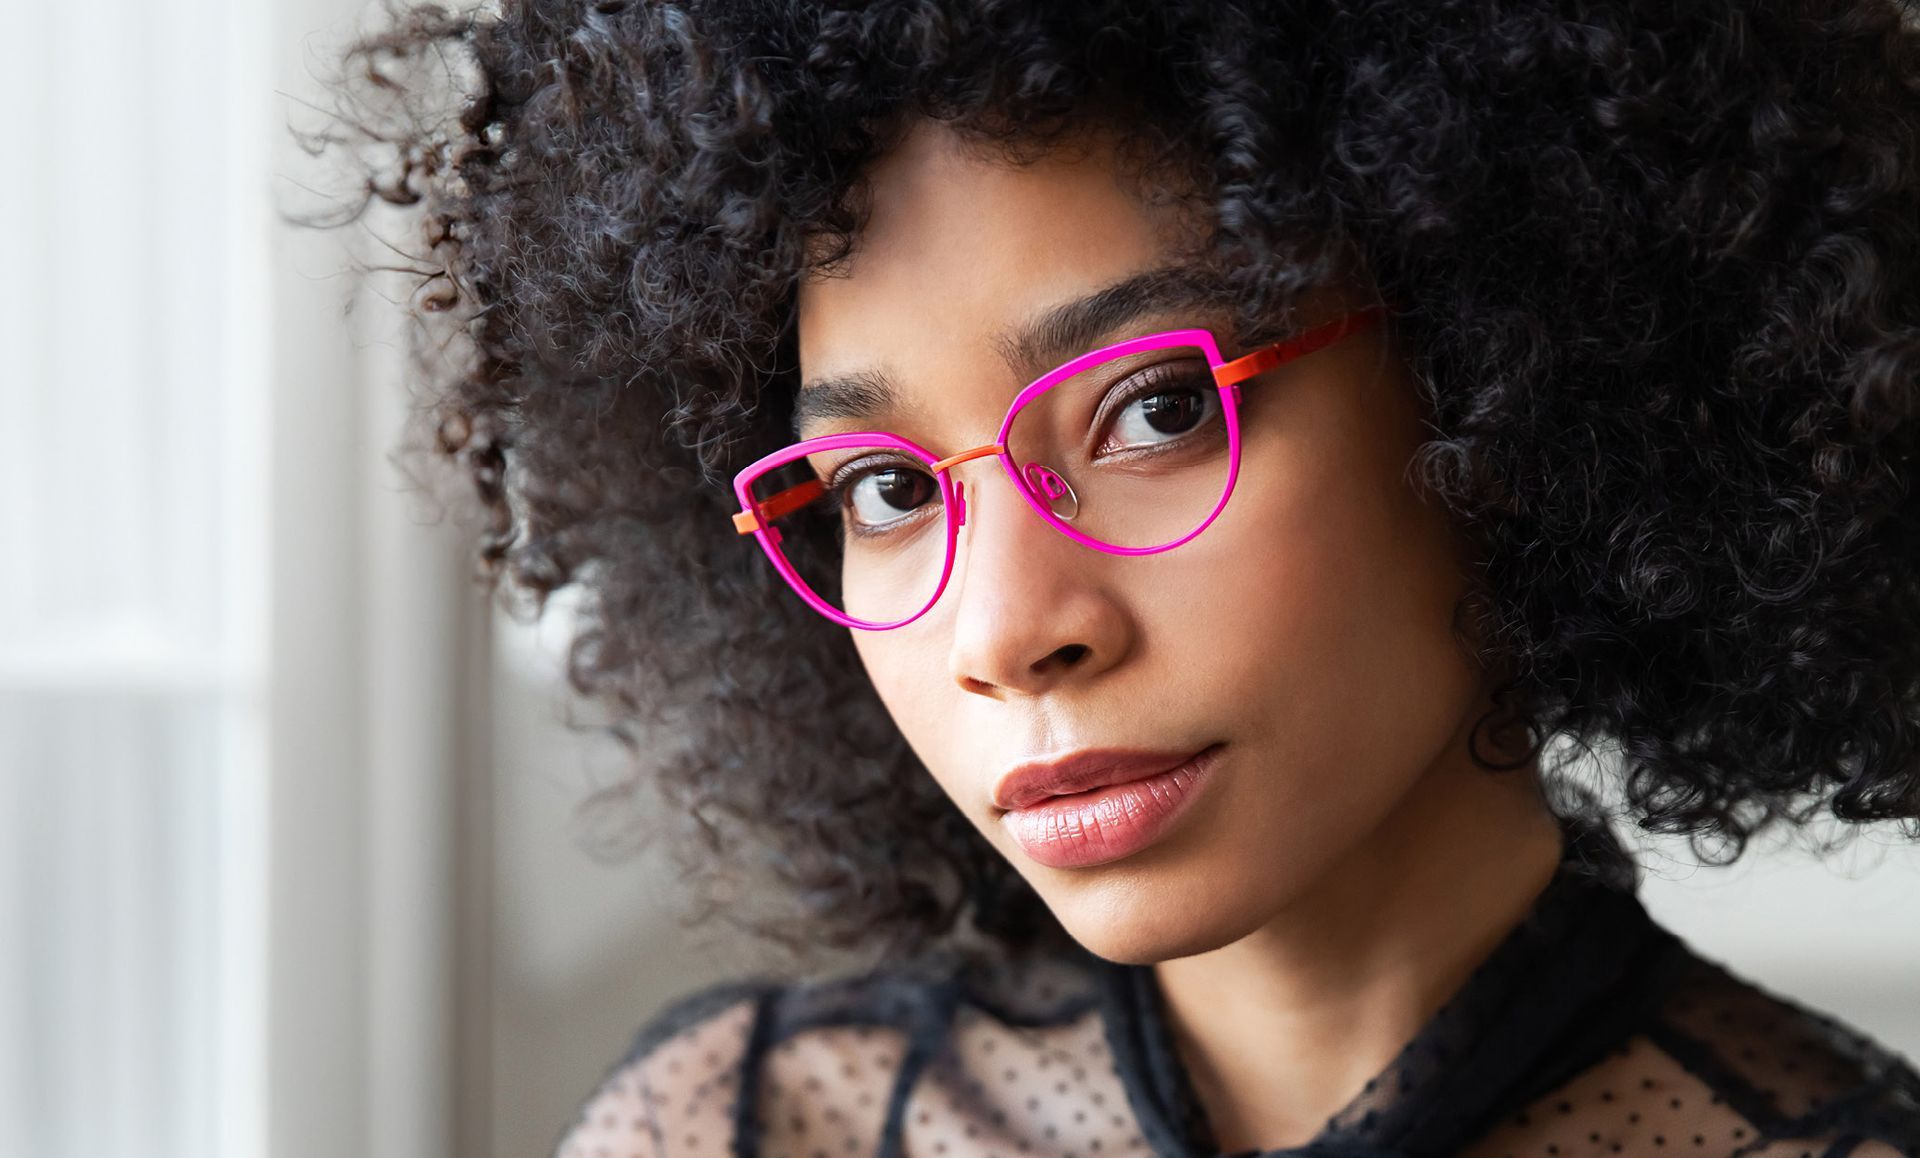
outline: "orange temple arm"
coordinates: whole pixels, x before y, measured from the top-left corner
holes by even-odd
[[[782,491],[755,505],[753,509],[741,511],[732,517],[738,534],[749,534],[814,501],[825,491],[824,484],[818,480],[809,480]]]
[[[1384,315],[1384,310],[1377,306],[1368,306],[1333,322],[1327,323],[1290,339],[1265,347],[1215,368],[1215,380],[1222,386],[1232,385],[1257,375],[1280,364],[1314,351],[1350,333],[1379,321]]]

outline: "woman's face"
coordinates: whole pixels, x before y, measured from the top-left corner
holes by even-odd
[[[1155,961],[1219,947],[1261,926],[1335,866],[1381,840],[1388,820],[1430,776],[1461,775],[1463,742],[1485,688],[1449,627],[1465,579],[1454,537],[1438,506],[1424,504],[1403,475],[1424,428],[1413,384],[1376,326],[1242,385],[1242,466],[1229,503],[1201,536],[1162,554],[1120,557],[1077,544],[1039,519],[991,455],[952,467],[967,499],[950,581],[935,607],[902,629],[852,632],[867,673],[910,745],[955,804],[1034,887],[1077,941],[1110,960]],[[799,352],[804,382],[863,373],[888,377],[907,403],[880,421],[816,421],[803,434],[889,428],[942,456],[993,442],[1010,400],[1039,371],[1007,364],[998,338],[1046,311],[1178,258],[1192,223],[1170,205],[1144,205],[1100,144],[1019,167],[965,153],[946,129],[926,123],[871,168],[872,214],[840,275],[809,280],[798,297]],[[1022,815],[996,805],[996,784],[1013,765],[1100,747],[1189,754],[1217,744],[1199,776],[1180,775]],[[1228,358],[1242,354],[1217,310],[1177,305],[1124,320],[1094,346],[1166,328],[1213,327]],[[1166,811],[1156,838],[1114,857],[1084,856],[1088,837],[1123,836]],[[1326,295],[1310,299],[1300,327],[1336,318],[1364,299]],[[1066,866],[1052,849],[1078,847],[1084,855]]]

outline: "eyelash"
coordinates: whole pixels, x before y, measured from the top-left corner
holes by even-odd
[[[1189,365],[1190,359],[1153,363],[1125,379],[1106,395],[1094,418],[1096,428],[1105,431],[1119,415],[1135,402],[1159,392],[1168,386],[1180,383],[1190,376],[1197,382],[1203,379],[1205,388],[1215,389],[1210,367],[1203,369]],[[1132,453],[1155,453],[1151,449]]]
[[[907,514],[887,525],[887,530],[870,530],[853,521],[844,518],[850,491],[869,475],[892,467],[903,466],[924,471],[924,463],[910,457],[898,456],[886,458],[867,455],[844,463],[834,469],[824,483],[830,508],[843,526],[852,534],[879,537],[891,533],[904,520],[913,517]]]

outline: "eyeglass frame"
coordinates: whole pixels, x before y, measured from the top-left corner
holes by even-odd
[[[1200,328],[1176,329],[1146,334],[1084,353],[1050,370],[1024,387],[1010,404],[994,441],[940,459],[903,436],[884,431],[850,432],[808,438],[767,454],[737,472],[732,485],[742,510],[730,517],[737,534],[752,534],[778,572],[811,607],[842,626],[864,630],[894,630],[914,622],[937,604],[951,577],[959,529],[967,522],[963,482],[948,477],[951,466],[994,454],[1028,505],[1049,525],[1080,545],[1109,554],[1132,556],[1162,553],[1191,541],[1215,521],[1233,493],[1240,463],[1239,410],[1241,382],[1307,355],[1385,319],[1384,307],[1369,304],[1334,320],[1231,360],[1223,359],[1213,332]],[[1067,525],[1037,497],[1008,452],[1007,438],[1018,412],[1041,394],[1092,366],[1140,352],[1182,346],[1198,347],[1208,357],[1228,434],[1230,458],[1228,476],[1216,506],[1196,528],[1170,543],[1146,548],[1119,547],[1087,536]],[[946,523],[945,559],[939,581],[925,605],[908,617],[889,623],[872,623],[842,613],[814,592],[779,548],[780,530],[769,522],[813,502],[825,487],[818,479],[797,484],[755,503],[749,490],[763,473],[816,453],[851,447],[893,449],[907,452],[927,466],[940,490]]]

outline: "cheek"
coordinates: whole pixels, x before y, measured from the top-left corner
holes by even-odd
[[[853,632],[854,645],[874,689],[918,759],[938,777],[943,764],[936,754],[954,750],[948,730],[954,726],[953,685],[947,674],[947,653],[943,642],[936,647],[933,633],[913,625],[887,632]]]
[[[1366,405],[1325,392],[1301,398],[1250,430],[1234,495],[1218,521],[1199,539],[1179,581],[1156,589],[1155,624],[1187,626],[1168,638],[1183,676],[1228,721],[1266,748],[1269,768],[1287,769],[1285,795],[1367,768],[1384,794],[1402,791],[1443,746],[1474,697],[1478,677],[1450,631],[1453,605],[1464,589],[1449,525],[1440,509],[1423,505],[1402,477],[1419,429],[1385,388]],[[1169,599],[1175,589],[1193,597]]]

